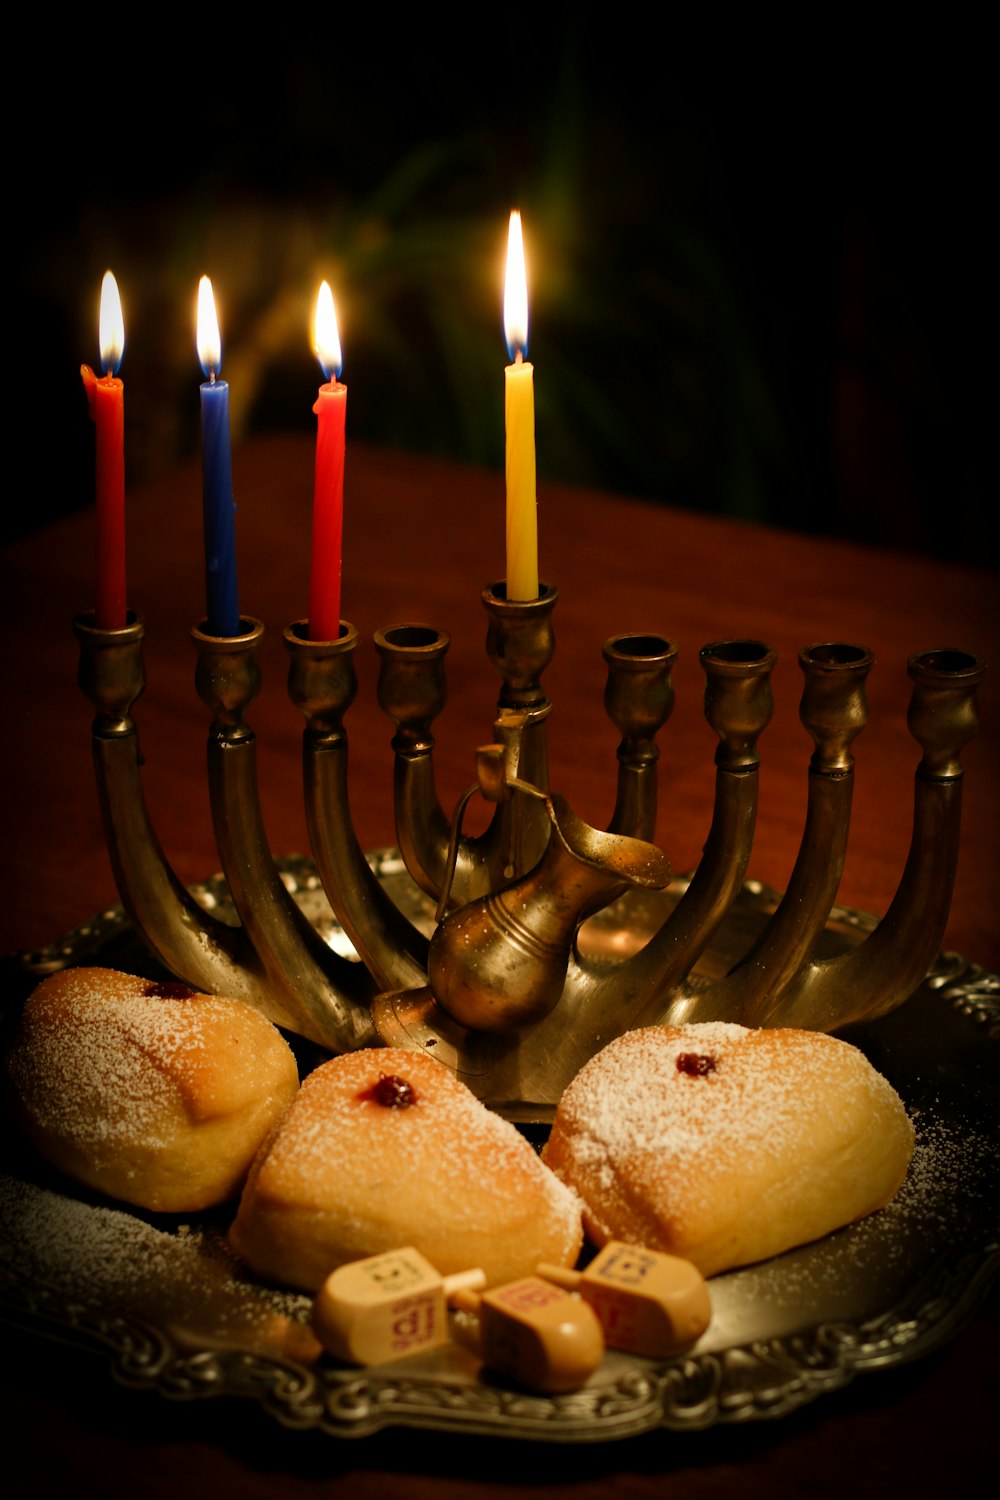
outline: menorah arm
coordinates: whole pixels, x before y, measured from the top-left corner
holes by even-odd
[[[811,768],[806,822],[796,862],[782,900],[756,943],[729,975],[713,983],[697,995],[690,1019],[727,1019],[746,1024],[767,1024],[762,1018],[770,1005],[787,990],[808,960],[817,938],[824,928],[839,886],[846,851],[853,791],[853,777],[830,778]]]
[[[378,882],[361,849],[352,822],[347,789],[348,741],[343,721],[358,689],[354,661],[359,632],[347,622],[342,622],[339,638],[331,643],[310,640],[307,622],[301,621],[285,629],[284,638],[290,657],[288,688],[290,697],[308,721],[303,740],[303,770],[307,822],[317,867],[333,909],[373,979],[374,989],[411,987],[425,983],[427,940],[399,911]]]
[[[577,955],[580,972],[588,974],[586,1004],[577,1025],[591,1028],[591,1015],[601,1028],[608,1024],[616,990],[623,1008],[618,1029],[656,1022],[669,1004],[681,1008],[688,1003],[685,979],[738,895],[751,851],[755,825],[759,766],[758,739],[770,720],[773,709],[770,681],[776,658],[771,648],[756,640],[710,643],[699,655],[706,674],[705,715],[720,738],[715,757],[717,769],[712,823],[699,866],[686,892],[665,922],[638,953],[600,974]],[[601,989],[607,989],[607,1001],[596,1002]],[[622,982],[628,985],[623,998]]]
[[[397,844],[412,881],[434,901],[438,900],[446,866],[451,827],[438,798],[433,760],[434,738],[430,726],[446,704],[447,690],[444,662],[451,637],[428,626],[403,624],[376,631],[375,644],[380,660],[378,702],[397,727],[391,744],[394,752],[394,806]]]
[[[375,1042],[368,1006],[376,989],[365,967],[340,957],[327,946],[289,894],[277,870],[266,839],[257,788],[255,736],[244,725],[237,731],[214,725],[208,741],[208,777],[214,829],[224,873],[237,911],[274,993],[278,1022],[336,1052],[351,1051]]]
[[[211,808],[217,846],[232,899],[267,979],[276,1020],[334,1051],[348,1051],[371,1043],[374,1037],[368,1006],[375,989],[367,972],[330,950],[296,904],[281,880],[266,838],[258,794],[255,737],[243,718],[260,685],[256,654],[263,627],[260,622],[247,619],[240,637],[214,637],[197,628],[192,633],[197,651],[196,689],[213,716],[208,741],[208,776]]]
[[[676,643],[658,636],[629,634],[611,638],[604,643],[603,654],[609,670],[604,699],[606,711],[623,736],[617,752],[618,764],[617,797],[608,831],[649,841],[655,840],[658,806],[657,764],[659,752],[654,739],[671,714],[675,697],[670,673],[677,654]]]
[[[708,1019],[707,1015],[687,1013],[694,1005],[686,978],[724,919],[740,891],[751,852],[755,828],[759,778],[757,765],[740,773],[720,767],[717,771],[713,818],[702,858],[687,888],[667,920],[639,952],[608,975],[608,990],[615,991],[614,973],[626,966],[637,998],[627,1021],[628,1029],[665,1020],[668,1007],[670,1023],[678,1024],[684,1019]]]
[[[807,816],[798,855],[782,901],[754,945],[729,974],[692,997],[685,1019],[725,1019],[753,1023],[772,998],[783,994],[807,962],[817,938],[826,924],[840,881],[846,851],[853,791],[854,759],[850,748],[868,720],[865,684],[874,659],[868,648],[842,643],[822,643],[799,652],[799,662],[805,677],[800,716],[816,747],[810,764]]]
[[[917,775],[913,832],[908,858],[894,899],[880,923],[858,949],[806,965],[782,995],[765,996],[753,1024],[791,1026],[828,1031],[888,1013],[908,998],[923,980],[938,953],[948,917],[957,866],[961,816],[962,786],[960,778],[946,783],[926,780]]]
[[[431,726],[447,700],[443,660],[449,644],[448,636],[424,626],[400,625],[376,632],[375,644],[380,657],[379,704],[395,724],[394,802],[397,844],[412,880],[437,903],[448,876],[448,852],[455,829],[441,806],[436,787]],[[452,910],[505,885],[532,867],[542,855],[548,838],[548,822],[533,803],[523,807],[523,799],[501,799],[485,832],[476,837],[459,836],[447,904]],[[551,706],[538,689],[527,704],[499,705],[493,738],[503,747],[507,778],[521,778],[547,792],[548,780],[545,722]],[[505,623],[502,601],[497,606]]]
[[[176,877],[165,856],[150,818],[143,793],[138,733],[129,711],[146,686],[142,656],[143,620],[134,616],[122,630],[97,629],[92,614],[79,617],[73,624],[80,646],[79,682],[97,711],[93,727],[93,757],[107,847],[120,899],[141,938],[166,968],[197,988],[240,998],[269,1014],[273,999],[263,968],[243,927],[227,924],[202,908]]]
[[[448,877],[448,854],[454,826],[441,807],[436,789],[430,747],[423,753],[397,752],[394,770],[395,835],[406,867],[415,884],[437,904]],[[521,809],[517,801],[507,800],[497,805],[487,827],[479,836],[459,835],[446,908],[452,911],[509,883],[513,873],[520,874],[537,861],[543,851],[549,827],[541,825],[533,809]],[[522,851],[525,843],[523,826],[527,820],[541,837],[530,840],[528,859]]]
[[[607,827],[607,831],[652,841],[655,835],[658,810],[658,789],[656,775],[658,748],[653,744],[640,754],[630,752],[624,756],[620,749],[615,806]]]
[[[451,831],[451,824],[441,805],[437,792],[433,760],[433,740],[428,744],[396,749],[393,775],[395,827],[397,844],[411,880],[433,901],[438,902],[445,875]],[[469,840],[461,839],[455,873],[464,891],[469,873]]]
[[[176,877],[164,854],[148,814],[141,782],[141,758],[136,727],[130,720],[121,732],[107,733],[94,726],[93,753],[97,787],[110,862],[122,903],[139,935],[164,966],[197,988],[245,999],[256,989],[261,973],[245,930],[228,924],[203,909]]]
[[[907,999],[924,978],[938,951],[950,910],[959,849],[963,774],[959,754],[978,726],[976,692],[986,665],[965,652],[948,649],[913,655],[908,666],[914,685],[908,716],[910,728],[925,752],[915,774],[913,828],[907,861],[893,901],[876,929],[855,951],[805,965],[784,992],[764,995],[752,1015],[754,1024],[789,1025],[828,1030],[887,1013]]]
[[[348,749],[346,734],[307,730],[303,745],[305,798],[310,839],[321,880],[341,924],[373,978],[377,990],[407,989],[425,984],[428,940],[397,908],[375,876],[362,851],[351,820],[347,789]]]

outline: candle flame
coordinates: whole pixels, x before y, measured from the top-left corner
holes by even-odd
[[[221,338],[212,285],[209,277],[201,276],[198,292],[197,332],[197,346],[198,356],[204,373],[208,379],[213,380],[221,369]]]
[[[99,335],[102,366],[106,375],[113,376],[117,373],[122,359],[124,344],[124,323],[119,289],[115,278],[110,270],[105,273],[102,284],[99,323]]]
[[[520,212],[515,209],[510,215],[504,297],[504,331],[509,354],[512,360],[526,354],[528,341],[528,307],[526,273]]]
[[[342,368],[342,351],[333,296],[329,284],[324,280],[321,284],[317,299],[314,322],[313,347],[327,380],[338,379]]]

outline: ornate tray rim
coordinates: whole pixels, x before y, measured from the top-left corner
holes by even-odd
[[[974,1314],[1000,1267],[1000,1245],[937,1263],[911,1297],[881,1317],[859,1325],[822,1323],[796,1336],[735,1346],[723,1352],[656,1362],[636,1359],[612,1382],[563,1396],[546,1397],[491,1384],[452,1385],[437,1378],[309,1366],[249,1349],[184,1349],[167,1331],[135,1318],[91,1314],[40,1289],[29,1305],[0,1277],[0,1310],[8,1321],[30,1333],[92,1350],[110,1359],[112,1376],[123,1385],[181,1401],[223,1396],[254,1400],[285,1427],[294,1430],[316,1429],[332,1437],[361,1438],[393,1426],[557,1442],[606,1442],[656,1430],[697,1431],[714,1425],[778,1419],[868,1371],[897,1367],[931,1352],[956,1334]]]

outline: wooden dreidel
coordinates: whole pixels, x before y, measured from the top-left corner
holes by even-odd
[[[605,1343],[597,1317],[586,1302],[537,1277],[529,1276],[478,1295],[461,1290],[451,1299],[455,1312],[475,1314],[472,1328],[456,1319],[454,1337],[471,1348],[490,1369],[512,1376],[530,1390],[545,1393],[576,1391],[588,1379],[603,1359]]]
[[[542,1263],[537,1268],[538,1274],[562,1288],[577,1292],[596,1312],[608,1346],[650,1357],[664,1357],[692,1345],[708,1327],[712,1313],[707,1284],[698,1269],[687,1260],[610,1240],[582,1273]]]
[[[442,1277],[417,1249],[407,1247],[340,1266],[329,1275],[313,1300],[312,1326],[325,1349],[339,1358],[361,1365],[379,1364],[430,1350],[449,1341],[447,1302],[452,1293],[464,1288],[479,1289],[487,1283],[484,1272],[479,1268]]]

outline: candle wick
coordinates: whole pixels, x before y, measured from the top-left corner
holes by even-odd
[[[522,351],[519,347],[515,352],[514,365],[521,365],[523,361],[523,355]]]
[[[216,372],[213,367],[209,372],[209,380],[210,384],[214,385],[216,381]]]

